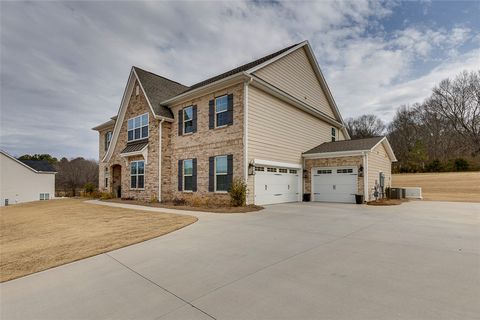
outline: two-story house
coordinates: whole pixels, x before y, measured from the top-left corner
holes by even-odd
[[[132,68],[117,115],[93,129],[99,131],[100,189],[111,192],[117,197],[161,201],[180,199],[190,200],[194,197],[208,198],[216,202],[225,202],[229,200],[227,192],[234,178],[240,178],[247,182],[248,189],[247,203],[266,204],[301,201],[304,194],[310,195],[312,201],[355,202],[355,194],[363,194],[366,200],[371,199],[380,188],[391,184],[391,162],[396,160],[388,141],[383,137],[358,140],[350,140],[341,116],[309,44],[307,41],[289,47],[191,86],[186,86],[136,67]]]

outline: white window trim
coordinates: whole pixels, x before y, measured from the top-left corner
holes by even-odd
[[[105,134],[105,143],[104,150],[107,151],[111,143],[111,141],[113,136],[113,132],[111,131],[107,131]],[[126,134],[128,135],[128,133]],[[110,134],[110,138],[109,136]],[[128,136],[126,137],[128,138]],[[127,124],[128,126],[128,123]]]
[[[149,138],[150,131],[149,124],[149,116],[148,111],[147,113],[141,114],[141,115],[130,118],[127,121],[127,142],[130,142],[137,141]],[[138,129],[135,126],[135,119],[140,117],[141,118],[145,115],[147,115],[147,123],[146,127],[148,128],[146,137],[141,137],[137,139],[135,139],[135,135],[134,133],[135,129]],[[134,125],[133,129],[129,130],[128,127],[128,121],[131,121],[129,120],[133,120]],[[133,138],[132,140],[128,140],[128,133],[129,131],[133,131]],[[140,136],[142,133],[142,128],[146,126],[142,125],[139,127],[140,131]]]
[[[215,120],[214,118],[215,128],[224,128],[228,126],[228,124],[226,124],[219,126],[217,124],[217,114],[219,114],[223,113],[228,112],[228,94],[224,94],[226,95],[220,95],[222,96],[215,97],[214,102],[214,114]],[[223,111],[219,112],[218,113],[216,108],[217,106],[217,102],[216,104],[217,99],[221,98],[223,97],[227,97],[227,109]]]
[[[186,186],[185,181],[185,177],[193,177],[193,159],[186,159],[182,160],[182,179],[183,181],[182,186],[182,192],[186,192],[189,193],[193,192],[193,188],[192,190],[186,190],[185,187]],[[186,175],[185,172],[185,161],[192,161],[192,172],[190,175]]]
[[[193,131],[191,132],[186,132],[185,130],[186,128],[185,123],[187,122],[185,119],[185,110],[191,108],[192,110],[192,119],[188,121],[191,121],[193,126],[193,104],[182,109],[183,117],[183,126],[182,131],[183,135],[189,135],[194,133]]]
[[[136,160],[130,162],[130,180],[129,182],[130,190],[145,190],[145,185],[146,181],[145,177],[146,177],[145,171],[146,171],[145,161],[143,160]],[[144,187],[142,188],[137,188],[139,187],[133,188],[131,186],[131,176],[132,178],[131,165],[132,163],[140,163],[138,162],[143,162],[144,164],[144,173],[142,174],[138,174],[138,164],[137,165],[137,174],[135,174],[136,178],[136,184],[138,187],[138,176],[139,176],[143,175],[144,179]]]
[[[337,129],[334,127],[331,128],[331,133],[332,133],[333,130],[334,132],[334,134],[330,134],[332,135],[331,136],[334,140],[332,141],[337,141]]]
[[[214,192],[217,193],[228,193],[228,191],[221,190],[217,190],[217,175],[224,175],[227,176],[228,174],[228,156],[226,155],[222,155],[220,156],[215,156],[214,161]],[[225,158],[227,162],[227,172],[225,173],[219,173],[217,174],[217,165],[216,167],[217,162],[217,158]]]

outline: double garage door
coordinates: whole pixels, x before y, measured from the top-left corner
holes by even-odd
[[[355,203],[355,195],[357,192],[357,178],[358,172],[356,167],[320,167],[312,169],[312,201],[329,202]]]
[[[255,175],[254,179],[255,183],[255,204],[260,205],[301,201],[301,170],[297,168],[266,166],[255,166]]]

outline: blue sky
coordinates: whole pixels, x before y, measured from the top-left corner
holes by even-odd
[[[309,40],[344,118],[372,112],[386,121],[390,121],[398,105],[420,102],[429,95],[432,87],[445,77],[453,77],[463,70],[475,70],[480,68],[480,1],[432,1],[410,2],[357,0],[353,1],[291,2],[251,2],[239,1],[217,2],[4,2],[0,2],[0,44],[1,48],[0,89],[0,147],[17,156],[26,153],[50,153],[56,156],[98,158],[98,136],[91,128],[116,114],[131,66],[136,65],[188,85],[297,42]]]

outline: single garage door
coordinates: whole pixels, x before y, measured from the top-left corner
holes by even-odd
[[[321,167],[321,168],[312,168],[312,201],[329,202],[355,203],[355,195],[357,192],[357,177],[358,173],[356,167]]]
[[[295,202],[300,201],[301,172],[299,169],[278,167],[256,166],[255,169],[255,178],[254,176],[255,184],[255,204],[259,205],[274,204],[278,203]]]

